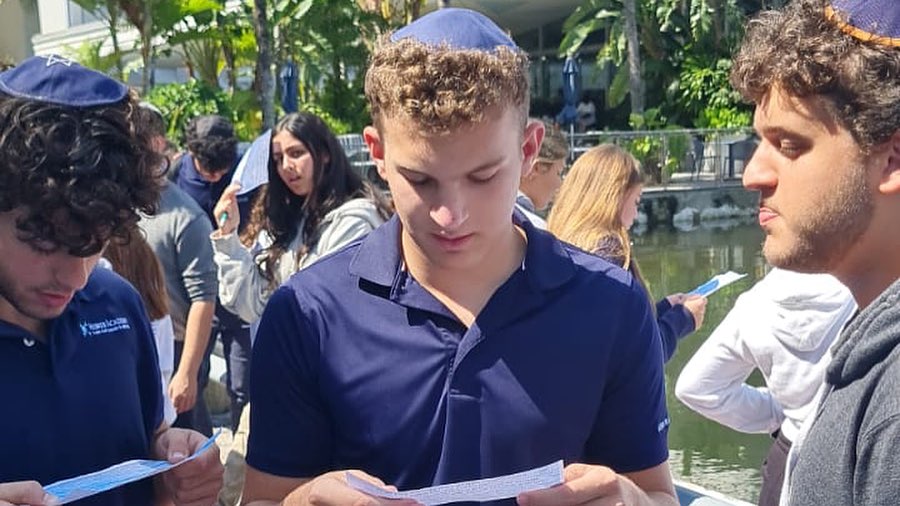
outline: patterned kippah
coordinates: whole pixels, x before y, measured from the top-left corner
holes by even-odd
[[[896,0],[832,0],[826,7],[826,17],[837,24],[842,31],[862,41],[896,47],[900,47],[900,1]]]
[[[91,107],[114,104],[123,100],[128,95],[128,88],[123,84],[101,73],[84,67],[69,59],[54,55],[30,57],[20,64],[0,74],[0,91],[9,95],[21,98],[73,107]]]
[[[443,8],[432,12],[416,20],[392,34],[391,41],[395,42],[409,38],[427,45],[438,46],[445,44],[451,48],[463,50],[479,50],[489,52],[493,51],[500,47],[507,47],[515,50],[519,48],[513,40],[492,21],[482,14],[472,10],[459,8]]]

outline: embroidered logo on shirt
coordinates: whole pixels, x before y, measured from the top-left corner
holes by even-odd
[[[79,325],[83,337],[87,338],[131,329],[128,319],[124,317],[119,317],[110,319],[93,322],[81,321]]]
[[[659,422],[657,427],[658,433],[660,433],[664,430],[670,425],[670,421],[668,417],[666,417],[660,422]]]

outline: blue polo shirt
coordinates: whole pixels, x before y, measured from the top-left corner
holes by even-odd
[[[272,296],[262,317],[254,352],[251,383],[252,413],[248,463],[262,472],[288,477],[312,477],[334,469],[361,469],[403,489],[420,487],[517,472],[555,461],[598,463],[624,473],[650,468],[667,460],[667,419],[660,340],[646,295],[630,274],[604,260],[563,243],[516,216],[529,241],[522,266],[496,291],[469,329],[401,267],[400,224],[396,217],[363,239],[297,273]]]
[[[45,485],[63,479],[99,470],[129,459],[148,458],[153,435],[162,422],[162,396],[156,350],[148,318],[138,295],[128,283],[110,270],[99,268],[92,273],[86,286],[76,294],[62,315],[50,322],[46,345],[20,327],[0,320],[0,400],[3,414],[0,418],[0,481],[36,480]],[[79,501],[74,505],[132,506],[151,505],[153,496],[152,481],[145,481]]]

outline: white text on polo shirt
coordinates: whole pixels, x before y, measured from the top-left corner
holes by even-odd
[[[83,337],[91,337],[132,329],[126,317],[119,317],[110,319],[93,322],[87,322],[83,321],[79,324]]]

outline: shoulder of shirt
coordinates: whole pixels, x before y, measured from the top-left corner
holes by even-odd
[[[87,284],[78,293],[79,298],[88,302],[106,298],[114,300],[119,304],[132,303],[137,303],[142,304],[139,294],[131,284],[111,269],[99,267],[95,267],[89,277]]]
[[[600,288],[623,294],[637,291],[641,297],[645,297],[642,291],[637,287],[633,276],[630,272],[602,257],[586,251],[566,242],[559,241],[563,249],[567,254],[576,268],[576,277],[580,276],[587,282]],[[549,234],[549,232],[539,231],[537,232]]]
[[[354,217],[368,221],[377,220],[379,223],[385,221],[378,212],[378,208],[372,200],[360,197],[349,200],[330,211],[324,216],[323,225],[342,218],[349,217]]]
[[[195,200],[182,189],[172,182],[167,182],[162,190],[159,202],[158,214],[162,214],[172,212],[177,212],[187,216],[191,219],[195,219],[199,217],[207,219],[205,212],[200,207]]]

